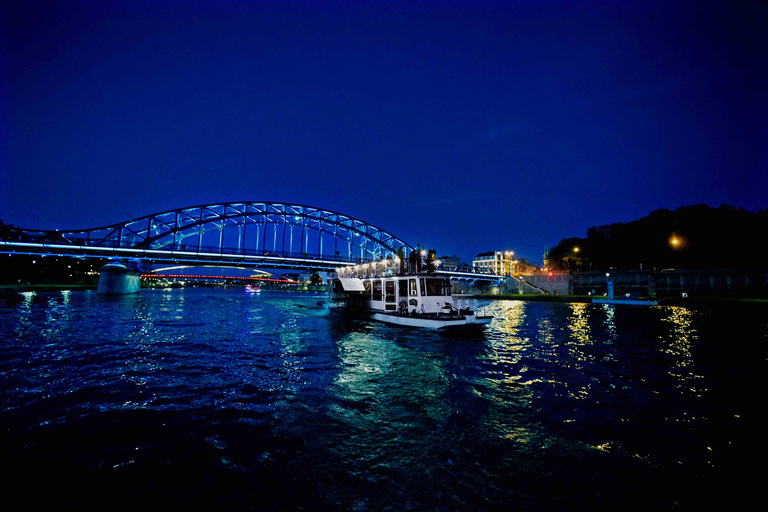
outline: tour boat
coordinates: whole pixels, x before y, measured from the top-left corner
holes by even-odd
[[[480,316],[470,309],[458,307],[451,294],[450,279],[431,272],[401,273],[397,261],[389,260],[339,269],[331,284],[329,291],[329,307],[333,310],[342,310],[394,325],[435,329],[472,326],[481,326],[491,323],[493,316]]]
[[[245,288],[246,293],[258,293],[262,290],[260,290],[260,286],[256,285],[246,285]]]

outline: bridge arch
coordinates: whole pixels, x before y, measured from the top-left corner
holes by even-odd
[[[230,202],[185,207],[144,216],[121,223],[102,227],[68,231],[18,229],[12,241],[87,248],[127,249],[157,252],[198,253],[307,259],[318,259],[342,263],[374,260],[396,255],[398,248],[408,252],[414,248],[396,236],[361,220],[333,211],[310,206],[278,202]]]

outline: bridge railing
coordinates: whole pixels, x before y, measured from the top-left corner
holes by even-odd
[[[439,271],[473,274],[491,275],[495,275],[491,269],[487,268],[474,267],[469,265],[449,265],[441,264],[438,268]]]
[[[70,252],[76,254],[83,250],[97,249],[130,251],[134,257],[142,257],[151,258],[164,254],[170,258],[194,257],[199,259],[215,255],[227,257],[236,257],[240,256],[251,259],[284,259],[301,260],[307,262],[315,261],[325,263],[332,262],[340,265],[351,265],[369,263],[374,260],[370,258],[352,257],[339,254],[322,254],[302,252],[285,252],[259,249],[236,248],[213,246],[200,246],[179,242],[155,248],[132,247],[120,244],[115,240],[103,241],[96,243],[92,241],[80,245],[70,240],[63,240],[51,232],[30,233],[26,232],[20,237],[17,232],[12,236],[5,236],[2,244],[10,248],[17,244],[41,244],[43,251],[48,246],[56,245],[58,251],[67,246]],[[494,275],[491,269],[475,267],[467,265],[454,265],[440,264],[438,271],[462,274],[489,275]]]
[[[98,253],[103,250],[103,257],[118,255],[138,258],[157,259],[160,255],[166,259],[181,258],[209,259],[219,256],[231,259],[241,257],[248,259],[265,260],[299,260],[310,264],[314,260],[320,264],[337,263],[341,265],[351,265],[372,262],[370,258],[351,257],[338,254],[322,254],[302,252],[288,252],[239,248],[231,248],[215,246],[203,246],[179,244],[166,245],[160,248],[150,248],[132,247],[113,242],[92,243],[80,245],[62,242],[51,237],[44,238],[26,237],[20,241],[1,240],[0,246],[9,252],[32,253],[64,253],[76,255],[94,251]]]
[[[70,236],[66,237],[61,233],[53,231],[38,231],[15,229],[2,233],[0,240],[4,245],[27,244],[33,244],[47,246],[53,245],[75,249],[83,248],[102,249],[121,249],[141,251],[194,254],[202,253],[232,256],[257,256],[317,260],[329,261],[351,264],[371,262],[371,258],[352,257],[339,254],[318,254],[314,253],[263,249],[254,249],[220,246],[197,245],[196,243],[188,244],[181,242],[166,244],[159,246],[146,246],[123,243],[115,239],[95,240]]]
[[[323,254],[303,252],[277,251],[269,250],[238,248],[221,248],[217,246],[200,246],[188,247],[181,244],[173,248],[167,246],[160,249],[149,249],[147,250],[156,253],[160,251],[184,255],[193,255],[202,254],[209,255],[238,256],[308,260],[313,260],[327,262],[336,262],[344,264],[356,264],[369,262],[372,260],[363,258],[344,256],[340,254]]]

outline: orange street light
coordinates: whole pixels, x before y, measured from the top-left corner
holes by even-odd
[[[678,249],[682,248],[685,244],[685,239],[677,235],[672,235],[669,240],[669,242],[670,246],[674,249]]]

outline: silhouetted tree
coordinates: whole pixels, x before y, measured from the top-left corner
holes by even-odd
[[[15,239],[17,236],[18,230],[15,226],[11,224],[7,224],[0,220],[0,240],[6,240],[6,241]]]
[[[603,270],[611,268],[621,269],[706,268],[731,268],[764,267],[767,263],[754,248],[755,242],[768,233],[768,209],[756,213],[726,205],[715,208],[704,205],[692,205],[675,210],[659,209],[640,219],[629,223],[620,223],[588,228],[586,238],[565,238],[549,251],[550,260],[555,267],[565,270]]]

